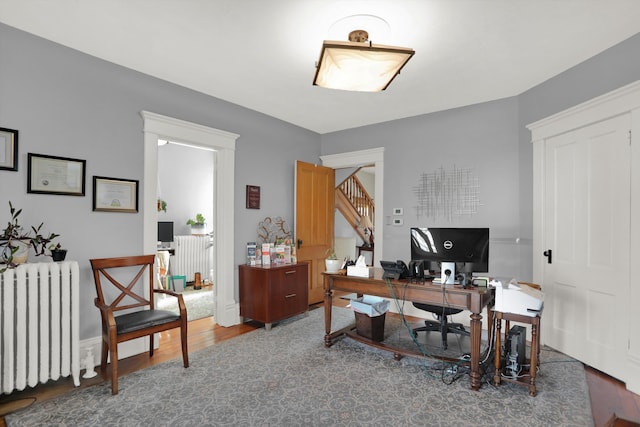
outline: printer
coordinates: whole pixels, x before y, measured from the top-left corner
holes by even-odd
[[[503,283],[499,281],[493,281],[492,284],[495,288],[495,303],[494,310],[505,313],[511,313],[533,317],[542,313],[544,295],[541,291],[525,285],[520,285],[514,280],[507,283]]]

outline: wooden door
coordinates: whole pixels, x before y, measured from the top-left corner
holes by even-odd
[[[324,297],[322,272],[326,271],[324,262],[328,250],[333,246],[334,226],[335,184],[335,173],[333,169],[304,162],[296,161],[295,188],[295,236],[297,247],[297,260],[309,262],[309,304],[321,302]]]
[[[545,306],[541,324],[543,329],[542,337],[546,344],[617,378],[624,378],[629,319],[627,298],[629,294],[630,196],[630,116],[624,115],[550,138],[544,143],[544,251],[551,251],[551,260],[544,263],[543,289],[545,293]]]

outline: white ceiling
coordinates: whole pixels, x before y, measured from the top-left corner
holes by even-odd
[[[284,0],[0,0],[0,22],[112,62],[272,116],[321,134],[406,117],[517,95],[633,35],[640,31],[640,0],[632,0]],[[386,92],[362,93],[331,90],[311,85],[323,39],[346,40],[347,34],[336,34],[337,22],[346,17],[364,14],[379,16],[388,23],[388,32],[369,36],[373,43],[411,47],[417,52]]]

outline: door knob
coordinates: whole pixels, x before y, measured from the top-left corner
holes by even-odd
[[[297,242],[297,248],[300,249],[300,248],[303,243],[304,242],[300,239],[298,239]]]
[[[553,250],[549,249],[545,251],[544,250],[543,255],[547,257],[547,261],[550,265],[552,262],[552,251]]]

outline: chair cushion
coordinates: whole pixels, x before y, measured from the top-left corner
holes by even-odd
[[[437,305],[427,304],[423,303],[413,302],[413,304],[416,308],[433,313],[437,315],[443,315],[448,316],[462,312],[464,310],[456,308],[446,307]]]
[[[146,328],[151,326],[155,326],[171,322],[180,319],[179,314],[166,310],[144,310],[125,314],[115,317],[115,320],[118,334],[123,334]]]

